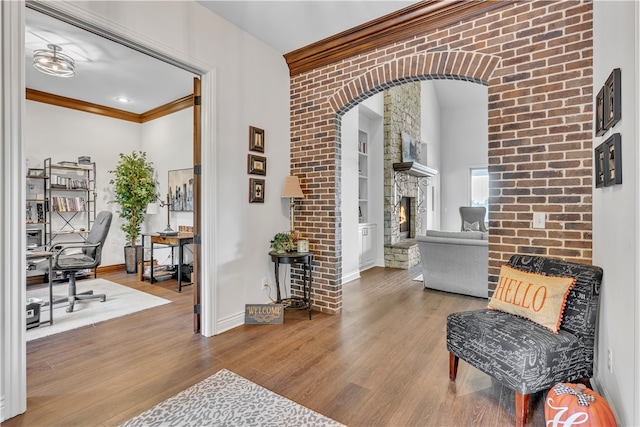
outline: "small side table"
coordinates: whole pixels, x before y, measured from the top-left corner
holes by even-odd
[[[311,274],[311,265],[313,258],[313,253],[308,252],[304,253],[294,252],[289,252],[279,253],[272,250],[269,254],[275,266],[275,274],[277,297],[276,303],[283,303],[285,309],[307,309],[309,318],[311,320],[311,302],[310,298],[311,284],[312,279]],[[282,300],[279,279],[279,264],[302,264],[304,273],[303,280],[303,298],[295,297],[289,298]]]

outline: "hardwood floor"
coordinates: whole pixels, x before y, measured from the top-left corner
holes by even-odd
[[[188,286],[181,295],[174,291],[177,282],[169,281],[156,285],[137,282],[135,276],[123,272],[100,274],[104,278],[169,299],[174,303],[27,343],[27,412],[4,422],[2,426],[115,426],[224,368],[348,426],[514,426],[514,394],[461,360],[456,383],[448,380],[448,354],[445,343],[447,313],[483,307],[487,300],[422,289],[422,282],[411,280],[419,271],[374,268],[363,273],[362,279],[344,285],[343,314],[334,316],[315,312],[311,321],[304,311],[286,312],[284,325],[245,325],[211,338],[192,333],[192,290]],[[544,426],[543,399],[541,393],[532,396],[528,426]]]

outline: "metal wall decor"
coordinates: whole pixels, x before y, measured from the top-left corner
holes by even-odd
[[[622,179],[621,134],[614,134],[594,149],[594,157],[595,185],[597,189],[604,186],[610,186],[618,184],[622,184]]]
[[[611,129],[621,118],[621,70],[617,67],[611,73],[605,84],[604,105],[605,106],[604,113],[604,127],[607,129]]]
[[[595,119],[594,128],[596,136],[602,136],[610,129],[614,127],[621,118],[621,68],[616,68],[611,73],[607,79],[604,86],[600,90],[596,96],[595,101]]]

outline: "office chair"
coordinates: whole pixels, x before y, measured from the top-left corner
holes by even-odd
[[[486,232],[488,231],[485,225],[486,208],[483,206],[459,206],[459,211],[461,218],[461,231],[479,231]]]
[[[54,246],[53,250],[55,254],[53,259],[52,268],[55,271],[61,271],[64,276],[68,276],[69,289],[68,290],[68,296],[54,300],[54,304],[66,301],[68,302],[67,312],[73,312],[75,301],[80,300],[99,299],[103,303],[106,299],[106,294],[93,294],[93,290],[87,291],[80,294],[76,293],[76,273],[79,271],[92,268],[96,268],[101,262],[101,254],[104,243],[110,228],[112,217],[112,213],[107,211],[101,211],[97,215],[85,242],[62,243]]]

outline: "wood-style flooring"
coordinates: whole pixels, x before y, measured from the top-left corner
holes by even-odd
[[[178,295],[175,281],[162,282],[159,286],[136,282],[136,276],[120,272],[100,274],[104,278],[169,299],[174,303],[27,343],[27,412],[4,422],[2,426],[115,426],[224,368],[305,406],[349,426],[514,426],[514,394],[461,360],[456,383],[448,380],[448,354],[445,343],[447,313],[483,307],[487,300],[423,289],[422,283],[411,279],[421,271],[374,268],[363,273],[362,278],[344,285],[342,315],[331,315],[315,312],[309,321],[305,311],[286,312],[284,325],[244,325],[211,338],[192,333],[192,291],[190,286]],[[544,426],[543,397],[541,393],[532,396],[528,426]]]

